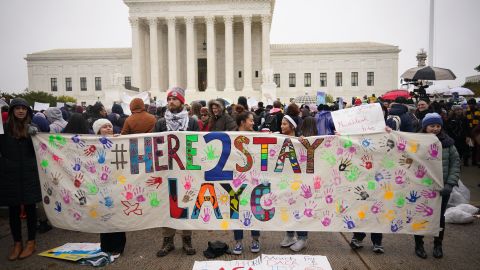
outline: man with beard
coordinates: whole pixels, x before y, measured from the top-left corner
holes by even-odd
[[[199,131],[198,121],[188,115],[188,111],[184,109],[185,99],[185,90],[179,87],[174,87],[167,91],[167,109],[165,113],[165,117],[158,120],[155,126],[154,132],[179,131]],[[174,228],[163,227],[163,234],[164,238],[162,248],[157,252],[157,256],[160,257],[166,256],[169,252],[175,249],[174,242],[174,238],[176,231]],[[193,255],[197,252],[192,246],[192,230],[183,230],[182,235],[183,249],[187,255]]]

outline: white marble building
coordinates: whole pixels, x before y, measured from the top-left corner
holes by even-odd
[[[70,95],[87,104],[100,100],[107,104],[119,100],[126,87],[150,92],[152,97],[164,100],[167,88],[177,85],[187,89],[187,100],[206,99],[221,97],[234,100],[241,95],[262,100],[278,98],[286,101],[291,97],[308,93],[313,95],[318,90],[323,90],[333,95],[347,97],[382,92],[398,87],[398,47],[379,43],[289,44],[270,44],[270,27],[275,1],[271,0],[251,0],[239,1],[217,0],[124,0],[130,11],[130,21],[132,29],[132,48],[92,49],[57,49],[29,54],[26,58],[28,67],[29,89],[45,91],[58,95]],[[343,78],[339,84],[339,72]]]

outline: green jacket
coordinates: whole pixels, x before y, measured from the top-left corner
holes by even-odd
[[[460,177],[460,160],[459,155],[454,145],[452,145],[447,147],[443,147],[442,152],[442,160],[443,174],[443,178],[444,184],[449,184],[453,186],[458,186],[458,181]]]

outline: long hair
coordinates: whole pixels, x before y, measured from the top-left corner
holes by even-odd
[[[77,113],[73,113],[68,123],[65,127],[63,131],[63,133],[79,134],[89,134],[89,128],[87,120],[84,118],[82,114]]]
[[[7,124],[7,128],[12,136],[13,137],[17,139],[23,138],[27,138],[28,136],[28,126],[31,122],[31,117],[30,113],[27,112],[27,113],[24,119],[19,119],[14,116],[14,108],[12,108],[8,116]]]
[[[300,128],[300,134],[305,137],[313,136],[317,136],[318,134],[318,130],[316,125],[316,121],[314,117],[310,116],[306,117],[305,117]]]

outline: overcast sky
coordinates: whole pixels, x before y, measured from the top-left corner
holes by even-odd
[[[128,9],[122,0],[0,0],[0,91],[20,91],[27,87],[28,82],[25,56],[29,53],[45,50],[59,48],[131,47],[131,30],[128,21]],[[399,61],[399,75],[407,69],[416,65],[416,53],[422,48],[428,49],[428,30],[429,0],[277,0],[273,18],[271,33],[271,43],[305,43],[370,41],[397,45],[401,50]],[[466,76],[478,74],[473,68],[480,64],[480,28],[478,22],[479,0],[435,0],[436,15],[435,20],[434,65],[451,69],[457,76],[458,80],[441,82],[446,86],[454,87],[463,84]]]

